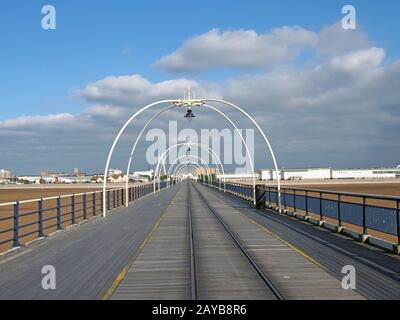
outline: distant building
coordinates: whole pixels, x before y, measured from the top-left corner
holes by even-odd
[[[67,174],[66,173],[58,172],[53,172],[49,170],[43,170],[40,174],[40,176],[45,177],[55,178],[67,176]]]
[[[307,180],[314,179],[318,180],[337,179],[369,179],[400,178],[400,168],[383,168],[361,169],[342,169],[320,168],[306,168],[302,169],[280,169],[278,172],[280,179],[285,180]],[[266,170],[261,170],[261,180],[277,180],[275,169],[268,169]]]
[[[12,174],[11,171],[3,169],[1,169],[0,172],[0,179],[10,179],[12,178]]]
[[[241,181],[249,180],[253,180],[253,176],[254,178],[254,179],[258,180],[260,179],[260,175],[259,173],[255,173],[254,175],[251,173],[227,173],[225,174],[219,174],[217,175],[217,179],[224,180],[243,180]]]
[[[108,171],[108,176],[121,175],[123,174],[123,171],[118,169],[114,169],[110,168]]]
[[[83,177],[88,175],[84,172],[81,172],[78,168],[74,168],[73,172],[73,176],[76,177]]]

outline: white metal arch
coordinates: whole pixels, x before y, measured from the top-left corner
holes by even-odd
[[[200,165],[194,162],[186,161],[188,162],[181,163],[175,168],[172,174],[176,175],[182,170],[186,167],[188,166],[193,167],[199,169],[203,169],[207,170],[207,168]]]
[[[139,115],[146,110],[155,106],[166,103],[173,103],[177,101],[175,100],[169,99],[171,100],[162,100],[149,104],[142,108],[133,115],[128,120],[120,130],[112,145],[108,155],[104,172],[103,191],[103,212],[101,216],[106,217],[107,204],[106,201],[106,187],[108,176],[108,172],[111,159],[113,153],[116,145],[120,138],[122,134],[130,123]]]
[[[184,155],[180,156],[176,159],[174,161],[170,166],[168,170],[168,175],[170,174],[172,169],[175,165],[181,164],[184,162],[178,163],[178,161],[184,158],[194,158],[202,162],[203,162],[204,165],[208,165],[204,159],[198,156],[194,155]],[[217,169],[219,174],[220,174],[220,171],[218,166],[216,166]]]
[[[181,172],[184,168],[188,166],[193,168],[195,169],[199,169],[203,168],[199,165],[198,164],[189,162],[190,163],[186,163],[178,168],[179,167],[175,168],[173,175],[174,174],[176,176],[181,173]]]
[[[111,159],[116,145],[120,138],[122,134],[130,123],[139,115],[146,110],[155,106],[166,103],[171,103],[178,107],[187,106],[201,106],[205,104],[205,102],[215,102],[224,104],[232,107],[239,111],[249,119],[256,127],[259,131],[263,137],[267,145],[273,161],[275,169],[277,179],[278,199],[278,203],[279,211],[281,211],[281,195],[280,188],[281,190],[280,182],[279,171],[274,153],[270,144],[265,134],[261,128],[255,120],[246,112],[241,108],[229,102],[223,100],[217,99],[191,99],[189,96],[189,99],[162,100],[149,104],[142,108],[133,115],[128,120],[120,130],[113,143],[111,147],[108,155],[104,172],[103,191],[103,212],[102,214],[105,218],[107,209],[106,198],[106,187],[108,176],[108,172]]]
[[[128,199],[129,187],[129,177],[131,165],[133,157],[134,154],[139,141],[146,129],[150,124],[150,123],[163,113],[168,110],[174,107],[176,107],[175,105],[171,105],[171,106],[166,107],[154,115],[143,127],[137,137],[132,147],[132,148],[128,162],[127,169],[127,178],[125,187],[126,193],[126,199]],[[129,201],[126,201],[126,207],[130,206],[129,205]]]
[[[213,150],[209,147],[205,145],[200,143],[190,142],[181,142],[183,143],[178,143],[172,146],[165,151],[164,158],[160,157],[159,156],[159,160],[164,160],[165,156],[172,148],[181,146],[185,145],[190,146],[195,146],[199,147],[204,150],[208,152],[218,165],[219,164],[221,169],[224,174],[225,172],[224,167],[220,159],[214,150]],[[157,165],[156,170],[158,170],[154,172],[154,175],[158,174],[159,170]],[[226,181],[224,176],[223,178],[224,182]]]
[[[204,149],[212,154],[213,152],[215,153],[212,149],[207,147],[203,145],[198,143],[186,142],[181,142],[183,143],[178,143],[169,147],[169,148],[165,150],[159,158],[157,164],[154,174],[153,185],[153,192],[155,193],[156,188],[155,185],[155,177],[156,175],[159,176],[159,172],[160,168],[159,168],[161,160],[162,161],[164,161],[165,155],[169,153],[172,149],[177,148],[180,146],[197,146]],[[221,165],[221,167],[223,167],[221,161],[220,163],[220,159],[217,156],[216,160],[217,159]]]
[[[240,131],[236,125],[231,119],[231,118],[224,114],[223,112],[216,108],[207,104],[204,104],[204,106],[213,110],[218,113],[228,121],[233,127],[239,136],[241,140],[245,147],[246,153],[249,160],[252,173],[253,189],[253,203],[255,206],[256,202],[256,196],[255,192],[256,184],[255,177],[254,164],[252,159],[250,153],[248,146]]]
[[[270,143],[261,127],[258,124],[248,113],[238,106],[232,103],[223,100],[217,99],[202,99],[202,101],[215,102],[224,104],[230,106],[234,108],[240,112],[248,118],[258,130],[262,136],[267,146],[272,158],[275,170],[277,180],[278,198],[278,207],[280,213],[281,211],[281,186],[278,166],[277,163],[276,158]]]
[[[158,175],[159,167],[160,163],[167,153],[173,149],[174,148],[185,145],[188,146],[197,146],[207,151],[215,154],[215,152],[210,148],[199,143],[187,142],[181,142],[183,143],[178,143],[172,146],[165,150],[159,159],[156,167],[154,176],[156,176],[157,173]],[[223,168],[222,164],[219,158],[216,156],[217,161],[220,163],[221,167],[222,168]],[[155,181],[154,179],[153,191],[155,191]],[[224,178],[224,183],[225,181],[225,176]]]
[[[178,168],[179,165],[178,162],[180,159],[187,158],[193,158],[197,159],[200,163],[203,162],[203,163],[208,169],[208,176],[211,180],[212,182],[212,176],[210,167],[203,158],[200,157],[195,155],[183,155],[174,160],[174,162],[173,162],[168,170],[168,175],[170,175],[171,170],[174,166],[176,163]],[[216,166],[217,170],[219,174],[221,173],[218,166]],[[182,164],[181,162],[180,164]]]

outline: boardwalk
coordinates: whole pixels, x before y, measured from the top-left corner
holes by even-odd
[[[354,242],[345,237],[292,218],[265,210],[261,211],[253,209],[249,204],[229,195],[194,182],[185,181],[177,185],[135,201],[129,208],[116,209],[105,219],[97,217],[52,237],[38,241],[24,248],[0,257],[0,299],[249,299],[253,300],[306,299],[400,299],[400,262],[398,256],[388,254],[370,246]],[[53,265],[57,272],[57,290],[43,290],[41,286],[42,275],[41,270],[44,265]],[[355,291],[342,289],[342,267],[349,264],[355,266],[357,271],[357,287]]]

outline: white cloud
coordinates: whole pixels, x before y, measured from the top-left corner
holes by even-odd
[[[363,31],[357,30],[344,30],[339,23],[324,27],[319,33],[299,27],[292,27],[286,26],[274,29],[269,32],[259,34],[253,30],[242,30],[222,31],[218,29],[213,29],[206,33],[192,37],[183,43],[180,48],[158,60],[155,65],[160,68],[172,72],[198,72],[212,69],[229,68],[252,69],[269,67],[290,62],[296,59],[304,49],[309,49],[318,56],[334,56],[353,51],[367,48],[371,46],[371,42]]]
[[[218,96],[218,93],[212,85],[202,85],[196,81],[182,78],[153,83],[138,74],[132,75],[107,77],[88,85],[82,90],[77,91],[77,95],[91,102],[99,102],[103,104],[121,105],[125,106],[136,107],[149,103],[150,101],[182,97],[189,87],[195,92],[197,96],[211,95]]]
[[[284,27],[275,29],[268,33],[258,34],[253,30],[244,30],[222,31],[218,29],[214,29],[204,34],[192,37],[188,40],[178,49],[174,52],[161,58],[156,62],[156,66],[165,70],[175,72],[193,72],[216,68],[226,68],[230,67],[239,68],[253,68],[266,67],[285,62],[290,61],[297,57],[302,47],[311,47],[316,45],[318,39],[315,33],[299,27]]]
[[[342,69],[348,71],[365,71],[377,67],[381,65],[385,57],[385,51],[381,48],[372,47],[362,50],[351,52],[342,56],[336,57],[331,60],[333,68]]]
[[[77,92],[77,96],[89,103],[90,107],[75,115],[66,113],[56,115],[21,117],[0,122],[0,136],[3,166],[7,163],[14,164],[16,151],[21,155],[21,161],[26,161],[42,169],[49,163],[63,163],[62,167],[87,166],[101,170],[108,150],[118,130],[127,118],[141,107],[156,100],[181,97],[189,86],[195,91],[197,97],[223,98],[243,106],[251,114],[256,116],[262,126],[267,132],[276,151],[279,163],[288,166],[317,165],[347,166],[392,165],[400,158],[400,150],[397,145],[400,132],[400,61],[385,64],[385,50],[373,46],[364,33],[343,34],[335,25],[324,29],[315,36],[300,28],[293,29],[285,27],[265,35],[243,30],[224,32],[216,30],[203,35],[211,52],[208,61],[201,51],[196,62],[187,61],[202,36],[189,39],[177,52],[173,68],[182,70],[186,68],[194,70],[231,66],[242,67],[263,67],[271,63],[278,68],[235,77],[218,83],[204,82],[183,78],[154,82],[138,74],[107,77],[89,84]],[[199,115],[191,125],[196,128],[228,127],[220,119],[209,112],[195,110]],[[124,166],[131,141],[148,116],[147,114],[135,123],[122,142],[122,154],[116,158],[118,167]],[[316,55],[312,57],[309,63],[302,66],[280,65],[296,56],[302,45],[314,47]],[[167,123],[165,119],[172,117],[183,119],[182,114],[176,111],[153,124],[164,129]],[[256,165],[260,167],[268,166],[267,153],[258,151]],[[250,125],[240,116],[225,108],[244,129]],[[273,56],[281,49],[286,60],[280,60]],[[265,47],[276,46],[276,51],[269,52]],[[342,42],[336,40],[340,36],[348,37]],[[228,39],[225,44],[218,43],[221,38]],[[230,57],[226,50],[234,52]],[[145,162],[139,158],[136,163]],[[222,62],[217,52],[223,57]]]

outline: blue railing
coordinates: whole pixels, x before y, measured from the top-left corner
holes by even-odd
[[[17,201],[6,203],[0,203],[0,252],[3,252],[14,247],[18,247],[38,238],[42,238],[54,232],[59,231],[67,227],[96,216],[102,213],[103,207],[103,191],[88,192],[73,194],[29,200]],[[126,193],[128,198],[128,202],[134,201],[148,194],[153,192],[153,184],[149,183],[129,187],[127,194],[125,188],[110,189],[106,191],[106,204],[108,211],[125,205],[126,201]],[[162,181],[157,191],[167,187],[167,183]]]
[[[320,225],[335,229],[339,232],[347,231],[359,236],[360,240],[365,241],[369,241],[372,239],[382,240],[390,244],[395,245],[396,252],[400,253],[400,197],[394,196],[376,195],[325,190],[294,188],[281,188],[281,206],[283,212]],[[257,185],[256,189],[257,199],[261,193],[261,200],[269,209],[278,210],[278,195],[277,188],[263,185]],[[228,192],[249,201],[252,200],[252,185],[235,183],[222,183],[221,189],[225,189]],[[219,182],[213,182],[214,187],[219,187]]]

